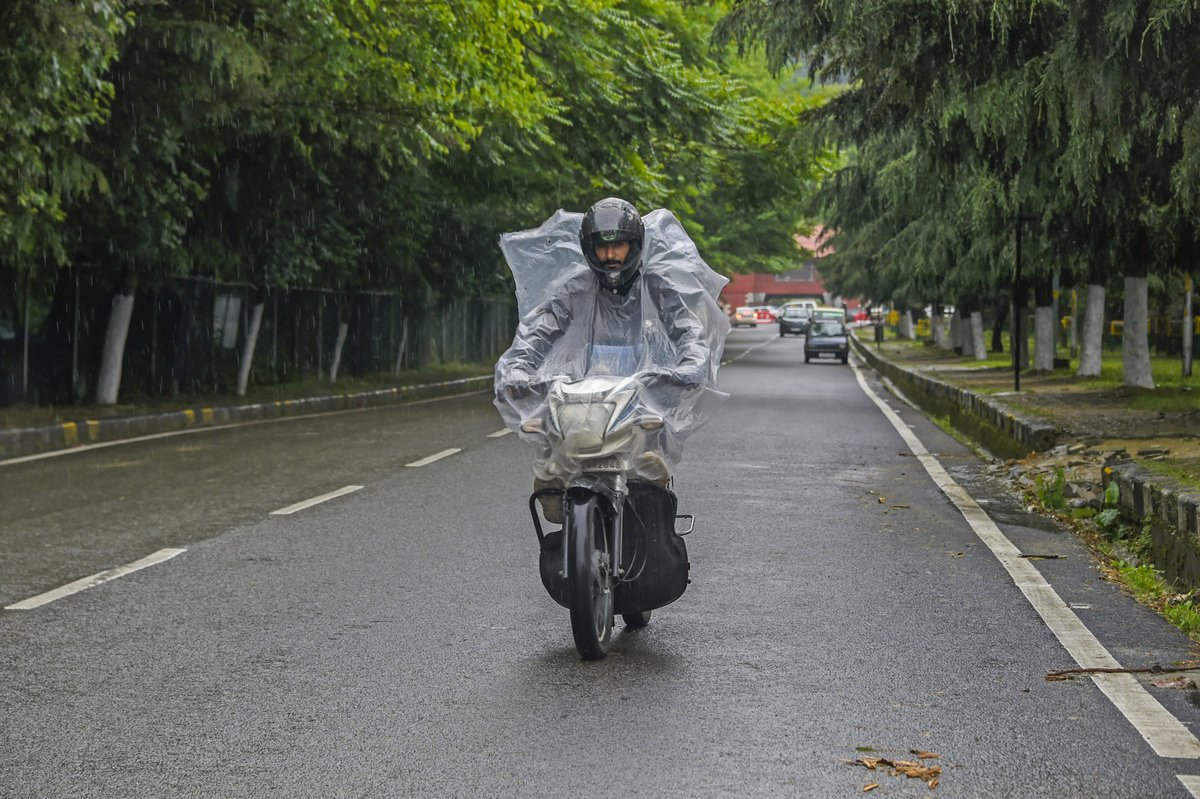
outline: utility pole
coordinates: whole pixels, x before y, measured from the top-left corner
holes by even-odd
[[[1191,275],[1185,275],[1184,279],[1185,297],[1185,302],[1182,329],[1183,354],[1182,371],[1182,377],[1191,377],[1192,373],[1193,351],[1193,328],[1194,324],[1193,305],[1193,283]]]

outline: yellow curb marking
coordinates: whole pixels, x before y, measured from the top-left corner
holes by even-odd
[[[100,440],[100,425],[99,421],[91,420],[87,420],[86,423],[88,434],[88,439],[93,442],[96,442]]]
[[[64,438],[64,444],[67,446],[77,446],[79,443],[77,426],[75,422],[62,423]]]
[[[202,408],[202,419],[204,424],[209,425],[213,423],[213,408]]]
[[[195,411],[192,409],[186,409],[182,411],[184,417],[186,426],[191,427],[195,422]]]

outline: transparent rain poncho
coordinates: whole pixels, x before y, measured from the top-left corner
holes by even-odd
[[[716,379],[729,323],[716,300],[726,281],[705,263],[675,215],[661,208],[646,215],[642,271],[625,295],[604,290],[582,256],[578,237],[583,214],[559,211],[538,228],[501,235],[500,246],[515,279],[520,321],[511,347],[499,359],[495,372],[496,404],[507,426],[538,447],[533,473],[541,479],[566,481],[582,472],[581,457],[543,432],[521,431],[522,422],[548,417],[547,391],[559,381],[571,382],[595,376],[635,377],[643,386],[628,412],[660,417],[664,424],[639,438],[638,447],[659,453],[661,463],[630,451],[630,475],[659,480],[663,464],[672,471],[680,458],[682,441],[705,421],[705,405],[726,395],[716,390]]]

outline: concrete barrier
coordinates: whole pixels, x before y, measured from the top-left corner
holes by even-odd
[[[887,377],[911,400],[928,413],[937,417],[948,417],[952,426],[997,456],[1015,458],[1050,449],[1056,444],[1060,431],[1056,426],[1044,420],[1022,414],[994,398],[954,386],[926,374],[899,366],[885,359],[852,336],[852,345],[857,353],[877,372]]]

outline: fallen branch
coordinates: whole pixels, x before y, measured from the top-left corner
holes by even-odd
[[[1155,674],[1194,669],[1200,667],[1200,661],[1192,661],[1167,667],[1159,664],[1143,667],[1117,668],[1105,668],[1101,667],[1062,669],[1048,672],[1044,678],[1048,681],[1071,680],[1077,675],[1102,674],[1125,674],[1148,673]]]

